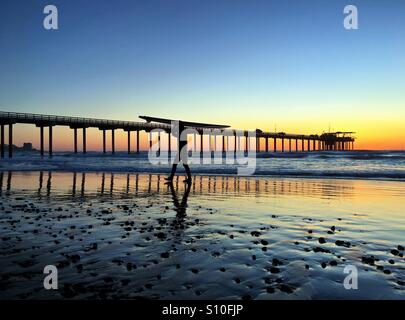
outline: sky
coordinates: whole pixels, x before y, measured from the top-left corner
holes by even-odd
[[[0,4],[0,110],[138,121],[139,114],[186,120],[226,124],[239,129],[259,128],[265,131],[281,131],[290,133],[315,134],[330,130],[356,131],[356,147],[362,149],[405,149],[405,2],[401,0],[370,0],[358,1],[338,0],[139,0],[72,0],[68,1],[2,0]],[[16,129],[15,144],[31,141],[38,146],[39,130],[31,125],[18,125]],[[344,6],[355,3],[359,13],[359,30],[349,30],[343,28]],[[43,28],[44,8],[48,3],[58,7],[59,30],[47,30]],[[71,149],[73,140],[69,128],[54,129],[55,150]],[[89,130],[88,150],[101,149],[101,131]],[[123,132],[117,133],[117,149],[125,149],[126,137]]]

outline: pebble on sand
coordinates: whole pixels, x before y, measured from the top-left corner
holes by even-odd
[[[252,230],[251,235],[255,237],[258,237],[262,234],[258,231],[253,231]]]
[[[392,254],[396,256],[400,255],[399,254],[399,251],[395,249],[393,249],[392,251],[391,249],[391,254]]]
[[[161,257],[164,258],[169,258],[170,255],[169,252],[163,252],[162,254],[161,252]]]

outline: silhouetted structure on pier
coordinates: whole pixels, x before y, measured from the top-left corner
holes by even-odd
[[[140,153],[140,131],[150,132],[158,128],[158,150],[161,151],[161,133],[168,134],[168,151],[171,152],[171,125],[164,123],[156,123],[149,117],[152,121],[148,122],[123,121],[76,117],[47,115],[26,113],[4,112],[0,111],[0,136],[1,144],[0,149],[2,159],[5,155],[5,127],[8,126],[8,155],[11,159],[13,152],[13,124],[32,124],[40,129],[40,154],[44,156],[44,129],[48,127],[49,133],[48,153],[52,157],[53,149],[53,126],[69,126],[73,131],[73,142],[74,152],[78,153],[78,130],[82,130],[83,150],[85,154],[87,150],[86,128],[97,128],[102,131],[103,143],[103,152],[106,153],[106,132],[111,130],[111,151],[115,154],[115,130],[121,129],[127,132],[128,138],[128,153],[131,153],[131,132],[136,132],[136,152]],[[255,137],[256,152],[270,152],[269,141],[273,140],[273,152],[297,151],[336,151],[353,150],[355,138],[352,136],[353,132],[342,132],[324,133],[320,135],[312,135],[290,134],[282,132],[265,132],[256,128]],[[247,152],[251,147],[249,131],[230,129],[225,125],[215,125],[187,122],[188,128],[193,129],[193,150],[197,151],[197,133],[200,137],[200,153],[204,152],[204,140],[205,130],[214,126],[223,129],[209,134],[208,133],[209,143],[208,151],[232,151],[243,150]],[[217,135],[222,137],[221,149],[217,150]],[[150,133],[149,146],[152,147],[152,137]],[[245,140],[242,145],[241,140],[241,133]],[[265,143],[265,147],[261,148],[262,139]],[[281,148],[278,147],[278,141],[281,142]],[[233,138],[233,145],[228,141]]]

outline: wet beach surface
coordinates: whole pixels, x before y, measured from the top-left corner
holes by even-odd
[[[172,187],[164,185],[163,176],[128,174],[25,172],[2,172],[0,178],[1,185],[0,206],[0,299],[128,299],[136,298],[159,299],[405,299],[405,182],[319,179],[196,177],[189,188],[178,179]],[[54,265],[58,267],[59,290],[45,290],[43,286],[43,270],[46,265]],[[345,277],[344,268],[351,265],[358,269],[358,290],[346,290],[343,285]]]

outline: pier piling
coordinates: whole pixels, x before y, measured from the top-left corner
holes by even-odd
[[[10,123],[9,126],[9,143],[8,148],[9,154],[9,158],[12,158],[13,150],[13,124]]]
[[[87,151],[86,140],[86,128],[83,128],[83,138],[82,136],[83,142],[83,153],[84,155]]]
[[[74,152],[76,155],[78,151],[78,147],[77,132],[77,128],[72,129],[74,130]]]
[[[115,154],[115,129],[112,129],[111,131],[112,147],[112,154]]]
[[[42,126],[40,126],[40,154],[42,158],[44,155],[44,127]]]
[[[200,136],[200,157],[203,157],[203,133],[201,133]]]
[[[1,158],[4,158],[4,124],[1,124],[0,141],[1,139],[0,144],[1,144],[0,146]]]
[[[102,129],[103,141],[103,154],[107,153],[106,152],[106,130],[104,129]]]
[[[51,158],[53,154],[53,128],[51,124],[49,127],[49,155]]]
[[[127,150],[129,155],[131,152],[131,131],[128,130],[127,133],[127,148],[128,146]]]
[[[140,146],[139,134],[139,130],[137,130],[136,133],[136,139],[137,145],[136,143],[137,148],[137,150],[136,148],[138,155],[140,151],[140,149],[139,144]],[[170,142],[170,133],[169,135],[169,144]]]

